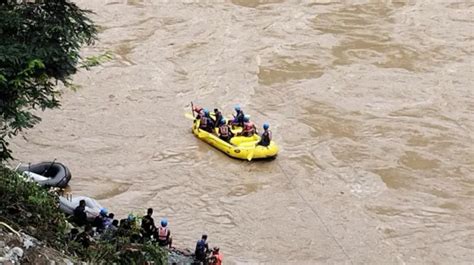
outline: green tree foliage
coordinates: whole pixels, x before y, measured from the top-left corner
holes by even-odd
[[[8,147],[8,138],[16,135],[24,129],[31,128],[41,120],[33,111],[39,109],[56,108],[60,106],[58,99],[60,92],[57,85],[62,82],[65,86],[71,86],[71,77],[78,69],[81,57],[79,53],[81,46],[92,44],[96,37],[97,31],[96,25],[86,16],[91,12],[81,9],[71,2],[66,0],[30,1],[10,1],[0,0],[0,163],[11,158],[11,151]],[[86,62],[86,67],[91,64]]]

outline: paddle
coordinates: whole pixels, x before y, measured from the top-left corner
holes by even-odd
[[[184,113],[184,116],[188,119],[193,120],[196,118],[190,113]]]
[[[43,172],[41,175],[46,176],[46,174],[51,168],[54,164],[56,160],[56,158],[55,158],[49,167],[44,171]]]
[[[255,149],[251,149],[250,153],[247,155],[247,160],[250,161],[251,161],[254,155],[254,153]]]

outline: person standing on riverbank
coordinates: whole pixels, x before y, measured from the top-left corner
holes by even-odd
[[[156,230],[156,227],[154,223],[154,219],[152,217],[153,213],[153,209],[152,208],[148,208],[147,213],[147,215],[143,216],[141,225],[142,235],[145,240],[146,240],[150,239],[153,234]]]
[[[170,249],[172,245],[172,239],[170,235],[170,230],[168,226],[168,222],[166,218],[165,218],[161,220],[161,224],[159,228],[156,231],[154,236],[158,242],[159,245],[162,246],[168,246]]]
[[[207,236],[208,235],[204,234],[201,239],[197,241],[195,252],[195,257],[197,260],[202,262],[205,263],[206,259],[207,252],[209,251],[209,247],[207,241]]]
[[[87,215],[85,211],[86,204],[85,200],[80,200],[79,205],[80,206],[77,206],[73,212],[74,222],[80,227],[85,226],[83,225],[87,224]]]

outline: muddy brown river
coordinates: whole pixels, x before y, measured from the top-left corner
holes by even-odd
[[[43,122],[14,140],[13,149],[18,160],[35,162],[57,159],[69,166],[74,176],[70,184],[73,194],[93,197],[121,217],[131,212],[143,214],[148,206],[155,209],[155,220],[165,215],[169,220],[175,246],[193,248],[202,233],[208,233],[211,246],[220,246],[226,264],[258,263],[281,264],[474,264],[474,2],[441,0],[371,1],[252,1],[246,0],[224,1],[98,1],[80,0],[78,4],[95,12],[94,20],[100,25],[100,39],[95,46],[83,49],[85,56],[110,51],[115,58],[92,70],[79,72],[73,80],[82,87],[76,92],[64,91],[61,109],[41,113]],[[182,115],[190,110],[189,101],[212,108],[219,107],[229,114],[238,102],[258,125],[268,121],[281,151],[276,161],[250,162],[231,159],[193,136],[190,121]]]

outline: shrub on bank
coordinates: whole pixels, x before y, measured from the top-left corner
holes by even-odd
[[[55,247],[62,247],[67,226],[65,215],[58,210],[59,200],[57,195],[53,193],[48,193],[47,190],[42,188],[33,182],[27,182],[16,173],[4,167],[0,167],[0,219],[5,222],[11,225],[14,229],[21,230]]]
[[[51,247],[69,255],[75,256],[84,261],[95,263],[140,264],[151,261],[155,264],[167,264],[167,253],[160,247],[150,243],[142,244],[136,243],[132,243],[129,236],[125,235],[116,238],[112,241],[107,241],[99,240],[86,249],[76,242],[68,239],[69,228],[70,226],[65,215],[58,210],[59,202],[58,195],[54,192],[49,192],[35,183],[26,181],[16,173],[7,168],[0,166],[0,221],[7,223],[16,230],[20,230],[35,237]]]

